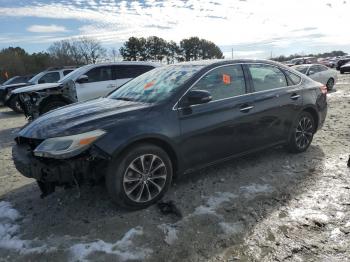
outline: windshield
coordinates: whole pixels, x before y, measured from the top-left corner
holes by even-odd
[[[309,67],[310,66],[296,66],[292,68],[304,74],[306,74]]]
[[[42,72],[36,75],[28,81],[28,83],[35,84],[39,81],[38,80],[47,72]]]
[[[157,103],[163,101],[172,95],[178,88],[203,67],[204,66],[192,65],[173,65],[171,66],[161,67],[152,70],[130,81],[118,89],[109,96],[109,98],[113,99],[131,101],[136,101],[148,103]]]
[[[76,80],[80,75],[84,73],[89,66],[83,66],[81,67],[76,69],[65,76],[60,80],[57,82],[61,83],[64,83],[70,80]]]

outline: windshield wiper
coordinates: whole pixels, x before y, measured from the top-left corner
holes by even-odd
[[[127,97],[117,97],[113,99],[119,100],[128,101],[135,101],[135,99]]]

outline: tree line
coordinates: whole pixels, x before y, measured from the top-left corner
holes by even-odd
[[[204,59],[219,58],[224,58],[220,48],[210,41],[196,37],[191,37],[187,39],[183,39],[179,44],[173,41],[168,41],[156,36],[152,36],[147,38],[130,37],[118,51],[114,48],[108,51],[98,40],[85,37],[63,40],[52,43],[46,51],[29,54],[22,48],[18,47],[11,47],[0,50],[0,83],[6,80],[6,78],[18,75],[34,74],[44,70],[49,67],[70,66],[78,66],[105,61],[114,61],[121,56],[122,60],[131,61],[155,61],[167,63]]]

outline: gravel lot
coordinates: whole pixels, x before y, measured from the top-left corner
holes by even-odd
[[[103,186],[85,186],[79,191],[75,188],[67,190],[61,189],[43,200],[39,198],[40,192],[33,180],[22,177],[15,169],[12,162],[11,148],[15,134],[26,121],[23,116],[15,114],[5,107],[0,108],[0,261],[174,261],[350,261],[350,169],[346,165],[350,152],[350,75],[340,75],[334,91],[329,94],[329,110],[325,125],[315,136],[312,145],[307,152],[296,155],[285,152],[283,148],[272,149],[216,166],[177,180],[166,196],[166,200],[173,200],[183,216],[163,215],[155,205],[143,211],[129,212],[121,210],[110,202]]]

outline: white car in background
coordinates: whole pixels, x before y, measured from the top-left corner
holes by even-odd
[[[104,96],[115,90],[128,81],[148,71],[160,66],[160,64],[149,62],[120,62],[115,63],[91,64],[78,68],[56,83],[38,84],[17,89],[12,91],[12,95],[18,95],[20,100],[20,105],[28,119],[34,119],[43,114],[54,109],[76,102],[81,102]]]
[[[310,77],[310,78],[327,86],[327,91],[332,90],[337,80],[337,71],[320,64],[303,64],[305,65],[301,65],[293,66],[293,70],[294,69]]]

